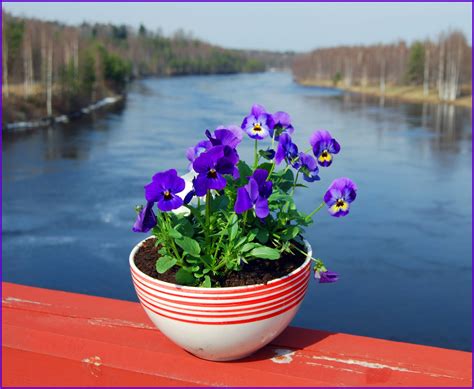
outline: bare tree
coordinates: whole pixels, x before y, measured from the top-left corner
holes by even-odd
[[[2,8],[2,71],[2,78],[3,82],[2,87],[2,94],[4,93],[7,98],[9,96],[8,73],[8,47],[7,40],[5,34],[6,15]]]

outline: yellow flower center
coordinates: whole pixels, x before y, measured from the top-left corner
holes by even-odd
[[[215,169],[210,169],[208,173],[208,178],[215,178],[217,177],[217,173]]]
[[[262,131],[261,124],[259,123],[254,123],[253,131],[258,132]]]
[[[321,162],[327,162],[331,161],[332,157],[328,150],[323,150],[318,159]]]
[[[344,207],[345,203],[346,202],[342,199],[338,199],[336,203],[336,207],[340,208]]]
[[[173,199],[172,198],[172,196],[169,190],[167,190],[162,194],[164,195],[164,199],[167,200]]]

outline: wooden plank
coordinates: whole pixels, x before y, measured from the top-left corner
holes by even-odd
[[[270,345],[248,358],[233,362],[211,362],[198,359],[173,344],[154,328],[139,304],[135,303],[3,283],[2,298],[2,327],[3,385],[10,386],[40,385],[129,386],[390,386],[472,386],[472,353],[456,351],[342,334],[336,334],[291,327]]]

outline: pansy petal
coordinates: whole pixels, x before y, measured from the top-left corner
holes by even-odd
[[[158,182],[152,181],[152,182],[146,185],[145,186],[145,197],[147,201],[156,202],[161,198],[163,197],[162,192],[163,194],[163,189],[162,184]]]
[[[342,196],[342,192],[337,188],[330,187],[327,191],[324,196],[324,200],[326,204],[331,205],[337,201],[337,199],[341,198]]]
[[[254,115],[250,114],[251,115],[246,116],[243,120],[241,127],[244,131],[248,133],[249,129],[253,128],[253,123],[256,122],[256,117],[255,119]]]
[[[328,270],[329,271],[322,272],[320,273],[319,282],[320,283],[333,283],[339,280],[339,274]]]
[[[186,153],[185,154],[187,159],[191,162],[193,162],[196,156],[195,155],[194,147],[189,147],[186,151]]]
[[[271,181],[267,181],[260,185],[259,186],[259,193],[260,197],[267,198],[272,194],[273,184]]]
[[[157,202],[157,205],[160,210],[166,212],[176,209],[182,206],[183,204],[183,200],[179,196],[172,194],[170,199],[165,199],[164,197]]]
[[[309,144],[314,148],[315,144],[319,142],[329,142],[332,138],[331,134],[326,130],[315,130],[310,137]]]
[[[220,142],[218,144],[226,146],[233,148],[237,147],[240,142],[241,142],[242,138],[237,136],[235,131],[232,131],[228,129],[216,129],[214,132],[215,138],[217,142]]]
[[[258,184],[254,178],[252,176],[249,180],[248,185],[247,183],[246,188],[252,202],[255,203],[259,196],[259,189]]]
[[[339,153],[340,149],[341,149],[340,145],[335,139],[331,139],[328,144],[328,151],[331,153],[335,154]]]
[[[228,146],[224,146],[224,157],[230,160],[234,165],[238,163],[240,159],[239,154],[238,156],[237,150],[232,148]]]
[[[188,192],[184,198],[183,203],[186,204],[184,205],[189,204],[189,203],[195,195],[195,190],[192,190]]]
[[[267,113],[266,109],[261,105],[257,104],[254,104],[251,109],[251,114],[256,118],[261,115]]]
[[[196,196],[201,196],[205,195],[207,191],[206,180],[206,173],[200,173],[193,181],[193,185],[195,192]]]
[[[337,205],[337,203],[335,203],[328,208],[329,213],[334,217],[341,217],[346,216],[349,212],[349,203],[345,202],[344,201],[344,205],[342,207]]]
[[[269,211],[268,200],[263,198],[258,198],[258,199],[255,204],[255,212],[257,217],[261,219],[265,218],[269,215]]]
[[[231,159],[223,157],[218,160],[215,167],[216,171],[222,174],[233,174],[235,165]]]
[[[279,143],[275,154],[275,161],[276,165],[279,165],[285,158],[285,152],[283,144]],[[281,137],[280,138],[281,140]]]
[[[198,173],[206,173],[209,169],[213,167],[215,162],[210,158],[206,156],[206,153],[202,153],[198,158],[197,157],[193,163],[193,169]]]
[[[320,180],[318,173],[312,172],[309,175],[305,174],[303,175],[303,179],[308,182],[312,182]]]
[[[224,155],[224,146],[215,146],[203,153],[194,161],[193,166],[194,170],[199,173],[207,173],[210,169],[214,167],[218,159]]]
[[[291,120],[290,115],[287,113],[282,111],[278,111],[272,115],[273,120],[275,125],[279,125],[282,127],[286,129],[289,125],[290,127]]]
[[[287,156],[289,159],[293,159],[297,157],[298,155],[298,148],[296,144],[292,143],[290,143],[287,148]]]
[[[184,190],[185,186],[185,180],[178,176],[174,176],[170,178],[169,187],[166,189],[168,189],[173,193],[179,193]]]
[[[224,189],[227,183],[226,179],[220,174],[218,172],[215,178],[206,177],[206,184],[208,189],[220,190]]]
[[[269,136],[270,132],[268,128],[265,126],[260,127],[258,130],[255,130],[253,126],[247,129],[246,130],[246,131],[250,138],[258,140],[261,140]]]
[[[260,186],[262,184],[267,180],[269,172],[267,170],[263,169],[256,169],[253,174],[252,176]]]
[[[242,188],[238,188],[237,193],[236,201],[234,207],[235,213],[240,214],[252,208],[252,202],[247,191],[245,187],[240,187]]]
[[[157,219],[155,214],[153,208],[154,203],[149,201],[146,206],[137,216],[137,218],[132,228],[133,232],[147,232],[151,229],[155,227],[157,223]]]
[[[234,166],[232,174],[232,176],[234,180],[238,180],[240,177],[240,173],[237,167]]]

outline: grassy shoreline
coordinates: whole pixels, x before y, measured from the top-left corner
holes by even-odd
[[[419,86],[387,86],[383,95],[378,86],[368,86],[364,87],[360,86],[355,86],[347,87],[340,84],[336,85],[331,81],[298,80],[296,82],[304,86],[313,86],[330,88],[334,88],[350,92],[369,95],[378,97],[382,97],[417,103],[444,104],[450,104],[463,107],[472,108],[472,95],[467,96],[463,96],[453,101],[443,101],[439,99],[436,91],[431,90],[429,94],[425,96],[423,93],[423,87]]]

